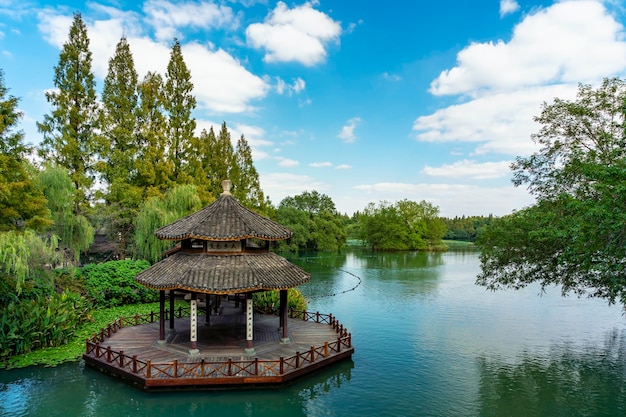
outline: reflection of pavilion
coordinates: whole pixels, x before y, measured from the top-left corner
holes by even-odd
[[[162,260],[136,276],[136,281],[145,286],[158,290],[160,294],[159,338],[155,341],[149,325],[137,327],[123,337],[113,334],[109,337],[95,338],[87,344],[87,352],[84,356],[87,362],[124,376],[124,357],[138,359],[143,355],[175,362],[181,360],[192,363],[222,362],[227,356],[232,368],[232,356],[245,361],[256,359],[255,370],[238,372],[257,383],[263,383],[258,367],[259,355],[267,360],[270,368],[277,366],[276,370],[264,369],[269,382],[276,383],[306,373],[306,368],[315,369],[351,355],[353,351],[350,334],[331,316],[303,312],[303,319],[296,322],[288,316],[288,289],[308,282],[310,278],[306,272],[279,256],[269,251],[270,242],[290,238],[292,234],[288,229],[243,207],[230,195],[230,181],[223,181],[224,191],[215,202],[201,210],[157,230],[155,234],[159,239],[178,240],[182,242]],[[272,317],[255,315],[252,294],[257,291],[280,290],[279,317],[272,325]],[[193,365],[194,371],[190,383],[170,382],[161,385],[221,385],[214,377],[224,373],[232,380],[232,369],[226,373],[221,369],[213,372],[210,377]],[[190,299],[190,318],[175,320],[174,300],[177,293]],[[198,326],[198,308],[206,310],[205,324]],[[163,372],[163,379],[179,378],[176,364],[173,372]],[[107,349],[122,356],[117,367],[112,353],[102,354]],[[126,375],[132,379],[141,379],[145,382],[152,377],[144,372],[144,376]],[[245,344],[240,347],[240,330],[245,324]],[[147,370],[152,367],[152,358],[143,361]],[[139,348],[136,356],[129,356],[128,349]],[[166,322],[169,316],[169,337],[166,337]],[[169,310],[166,312],[166,293],[169,294]],[[285,363],[285,357],[293,358],[293,364]],[[225,382],[221,383],[246,383],[246,381]],[[307,350],[305,354],[292,348]],[[135,364],[133,369],[144,366]]]

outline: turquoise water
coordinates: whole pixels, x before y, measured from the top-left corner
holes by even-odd
[[[557,287],[541,295],[537,286],[520,291],[490,292],[473,284],[479,268],[478,254],[470,251],[431,254],[413,253],[374,254],[355,250],[340,254],[292,257],[292,261],[312,273],[312,282],[300,288],[310,300],[310,310],[333,314],[352,332],[355,351],[352,361],[346,361],[282,389],[249,391],[146,393],[78,364],[69,364],[55,368],[33,368],[0,372],[0,416],[249,416],[626,416],[626,321],[619,306],[608,307],[604,301],[560,296]]]

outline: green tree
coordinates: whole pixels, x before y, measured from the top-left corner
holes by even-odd
[[[133,225],[142,197],[142,189],[136,184],[137,170],[135,164],[138,154],[138,117],[137,75],[131,51],[126,38],[122,38],[117,45],[114,56],[109,60],[108,73],[104,81],[100,114],[100,131],[99,152],[101,159],[98,170],[107,186],[104,197],[107,207],[106,213],[109,235],[114,237],[118,247],[118,255],[121,259],[125,258]]]
[[[310,192],[306,191],[301,194],[283,199],[273,214],[274,218],[281,224],[289,228],[295,234],[290,243],[279,245],[279,249],[286,250],[305,249],[323,251],[335,251],[344,246],[347,236],[343,219],[337,212],[334,203],[330,197],[315,191]]]
[[[236,169],[230,176],[235,186],[233,195],[245,206],[262,214],[267,214],[267,203],[263,192],[260,185],[259,175],[254,165],[253,161],[251,148],[242,134],[237,143],[235,154],[235,161]]]
[[[201,202],[197,194],[197,190],[196,186],[190,185],[179,185],[174,188],[166,192],[163,197],[153,197],[147,200],[140,209],[135,222],[135,240],[137,256],[142,259],[145,259],[152,263],[159,261],[162,257],[164,251],[172,248],[172,242],[158,239],[154,234],[155,230],[189,214],[201,208]]]
[[[427,250],[438,249],[442,247],[442,239],[445,234],[445,224],[439,216],[439,208],[426,201],[416,202],[404,199],[393,204],[383,201],[377,205],[370,203],[358,217],[361,239],[375,250]]]
[[[543,126],[531,138],[542,147],[530,157],[519,157],[512,166],[515,186],[526,184],[538,202],[534,205],[497,220],[482,234],[477,242],[481,249],[481,272],[476,282],[491,289],[506,288],[520,288],[537,281],[542,287],[560,285],[562,292],[604,298],[610,303],[620,302],[626,307],[626,277],[624,268],[626,257],[626,132],[626,86],[621,79],[605,79],[601,86],[595,89],[588,85],[580,85],[575,101],[557,99],[551,104],[543,104],[541,115],[534,119]]]
[[[215,195],[219,195],[222,191],[221,182],[226,179],[230,179],[234,171],[233,167],[236,166],[235,154],[231,139],[230,133],[225,122],[223,122],[219,134],[215,136],[215,143],[209,145],[208,151],[211,158],[210,168],[207,174],[210,185],[211,192]],[[242,185],[235,183],[235,189]],[[210,140],[213,137],[209,136]]]
[[[25,158],[30,149],[23,141],[23,132],[16,129],[22,114],[17,108],[19,101],[16,97],[9,95],[9,90],[4,83],[4,74],[0,69],[0,230],[6,230],[26,228],[41,229],[50,224],[49,213],[47,209],[45,197],[33,181],[33,169]]]
[[[46,93],[47,100],[52,106],[52,112],[44,117],[44,121],[37,125],[44,138],[40,149],[41,156],[48,161],[53,161],[69,170],[76,192],[75,205],[74,209],[76,213],[82,212],[87,202],[87,196],[93,181],[93,169],[95,150],[95,129],[97,117],[97,106],[94,76],[92,72],[92,55],[89,49],[89,40],[86,26],[80,14],[76,13],[69,32],[69,40],[63,45],[58,64],[54,69],[54,82],[55,90]]]
[[[173,170],[173,164],[167,157],[167,119],[164,111],[164,103],[163,80],[160,74],[149,72],[138,86],[139,105],[138,112],[138,157],[136,161],[137,174],[136,183],[143,191],[143,197],[160,196],[169,186]]]
[[[330,197],[313,190],[312,192],[306,191],[298,195],[291,197],[287,197],[281,201],[280,206],[289,206],[305,212],[312,216],[322,213],[323,211],[327,211],[333,214],[338,214],[334,203]]]
[[[206,205],[215,199],[215,192],[220,191],[214,189],[212,181],[210,180],[211,170],[214,163],[212,155],[212,150],[216,145],[216,138],[212,126],[208,133],[204,128],[199,136],[195,136],[190,143],[190,156],[188,166],[188,172],[190,177],[190,181],[198,186],[198,194],[203,204]]]
[[[168,143],[169,159],[173,164],[172,181],[179,184],[186,183],[183,171],[188,160],[189,152],[188,147],[193,137],[196,126],[196,121],[191,114],[196,106],[196,100],[193,94],[193,85],[191,81],[191,75],[184,61],[179,40],[175,40],[171,52],[165,80],[164,108],[168,116]]]
[[[54,236],[49,239],[43,239],[30,229],[23,232],[16,231],[0,232],[0,300],[5,301],[13,294],[20,295],[24,286],[34,281],[42,275],[42,271],[48,269],[48,265],[55,265],[58,261],[57,240]]]
[[[93,242],[95,231],[93,227],[86,217],[75,213],[73,209],[75,190],[72,180],[66,168],[52,164],[48,164],[38,173],[37,182],[39,187],[45,195],[53,223],[48,230],[49,235],[57,236],[59,240],[58,245],[63,255],[63,263],[68,264],[78,264],[81,252],[87,250]]]

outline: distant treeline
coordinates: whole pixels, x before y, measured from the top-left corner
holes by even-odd
[[[446,232],[444,236],[444,240],[457,240],[461,241],[474,242],[478,236],[487,226],[492,224],[494,217],[490,215],[488,216],[465,216],[450,218],[443,218],[446,228]]]

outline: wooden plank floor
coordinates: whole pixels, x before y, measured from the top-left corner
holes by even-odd
[[[187,362],[206,361],[245,360],[257,358],[261,360],[277,360],[281,357],[292,357],[298,352],[306,352],[312,347],[323,346],[325,342],[334,342],[339,337],[330,325],[295,319],[288,319],[289,343],[279,343],[282,333],[278,330],[279,318],[274,316],[255,314],[253,332],[255,352],[247,356],[244,351],[246,346],[245,333],[245,316],[240,308],[235,308],[234,303],[224,302],[221,315],[211,315],[207,324],[205,315],[198,316],[198,344],[199,354],[189,355],[191,344],[189,340],[190,328],[189,317],[176,319],[174,334],[168,333],[169,321],[166,322],[167,344],[159,344],[159,322],[120,329],[99,345],[105,348],[110,346],[112,350],[123,351],[125,355],[131,356],[135,355],[142,360],[150,360],[154,363],[172,362],[175,360]]]

